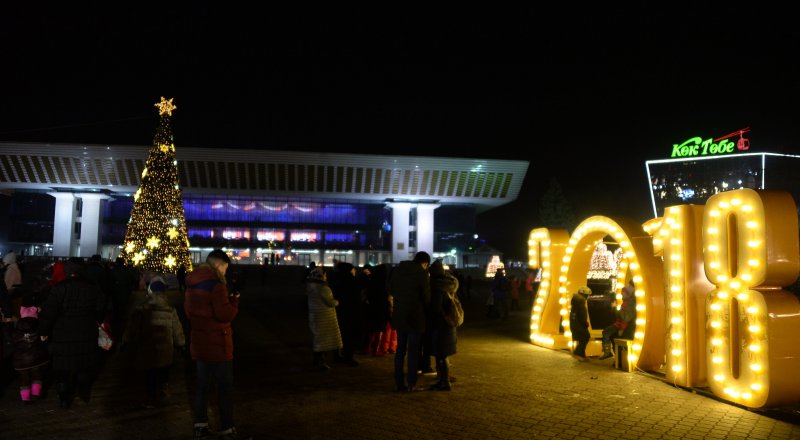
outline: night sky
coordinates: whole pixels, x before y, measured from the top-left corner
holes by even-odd
[[[173,119],[176,147],[238,148],[520,159],[532,162],[518,201],[478,217],[479,233],[508,254],[524,257],[528,230],[537,226],[538,201],[553,176],[559,180],[579,220],[594,214],[623,215],[642,221],[650,216],[644,160],[670,157],[671,146],[694,136],[718,137],[749,126],[753,151],[800,153],[794,139],[800,116],[800,31],[786,10],[692,8],[679,10],[653,10],[645,2],[634,7],[569,5],[564,11],[551,6],[522,9],[425,7],[285,6],[189,6],[133,10],[64,8],[28,10],[5,6],[0,14],[1,82],[0,141],[150,145],[158,120],[153,105],[161,96],[174,97],[178,108]]]

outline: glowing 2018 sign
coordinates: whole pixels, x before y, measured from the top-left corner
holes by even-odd
[[[718,155],[732,153],[735,149],[735,144],[731,141],[723,139],[718,143],[714,143],[712,138],[704,140],[700,137],[693,137],[680,144],[673,144],[673,148],[671,158],[680,157]]]
[[[595,216],[583,221],[570,236],[563,230],[534,229],[529,238],[529,266],[544,269],[531,319],[531,342],[537,345],[558,349],[571,347],[568,316],[571,294],[584,284],[594,244],[608,235],[613,237],[625,252],[618,276],[619,287],[633,280],[637,302],[634,338],[627,360],[642,369],[658,370],[666,359],[666,375],[669,380],[681,386],[709,386],[718,397],[750,407],[776,406],[800,402],[800,382],[795,378],[800,366],[800,347],[795,343],[800,330],[800,299],[781,287],[794,283],[800,272],[800,247],[796,205],[787,192],[743,189],[713,195],[704,206],[682,205],[666,208],[664,217],[639,225],[631,221]],[[594,340],[586,350],[589,355],[600,353],[599,341]]]

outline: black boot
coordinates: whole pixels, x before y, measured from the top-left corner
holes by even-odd
[[[314,352],[314,360],[313,364],[315,369],[319,371],[326,371],[330,369],[330,366],[326,364],[325,358],[323,352]]]
[[[68,409],[71,405],[72,397],[70,390],[70,388],[67,383],[62,382],[57,384],[57,391],[59,399],[59,406],[64,409]]]
[[[449,372],[449,366],[446,357],[440,358],[437,357],[436,361],[438,376],[438,380],[436,384],[431,387],[431,389],[442,391],[450,391],[451,389],[450,379]]]
[[[603,346],[603,354],[597,359],[602,360],[604,360],[610,358],[614,356],[611,350],[611,344],[609,343],[604,343]]]

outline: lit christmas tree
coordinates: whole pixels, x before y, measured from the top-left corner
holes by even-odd
[[[161,102],[154,105],[159,109],[160,122],[142,174],[141,184],[134,195],[134,203],[122,251],[120,256],[138,268],[164,273],[176,273],[178,268],[182,263],[189,272],[192,268],[189,250],[189,244],[179,181],[177,164],[171,124],[171,116],[176,107],[172,103],[172,98],[168,100],[161,96]]]

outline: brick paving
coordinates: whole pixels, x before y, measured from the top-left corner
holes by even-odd
[[[298,279],[277,276],[264,286],[250,286],[244,293],[240,315],[235,322],[235,417],[240,428],[258,439],[519,439],[542,438],[569,439],[726,439],[737,438],[800,439],[800,412],[795,407],[768,411],[753,411],[717,400],[702,393],[675,387],[648,373],[625,373],[611,368],[612,360],[577,363],[566,353],[536,347],[527,342],[527,316],[519,311],[506,321],[485,319],[482,297],[485,286],[476,285],[474,298],[466,304],[466,324],[459,329],[458,354],[452,357],[451,373],[458,378],[451,392],[425,391],[407,394],[393,393],[393,357],[358,356],[358,368],[334,364],[331,372],[312,372],[304,293]],[[77,401],[70,410],[60,409],[54,391],[35,404],[21,405],[14,381],[7,383],[0,401],[0,439],[179,439],[191,437],[190,393],[191,364],[181,359],[174,366],[170,380],[172,397],[166,405],[155,409],[143,409],[143,377],[132,370],[125,353],[108,356],[88,404]],[[435,378],[422,376],[418,385],[431,384]],[[210,412],[212,429],[217,422],[216,413]]]

